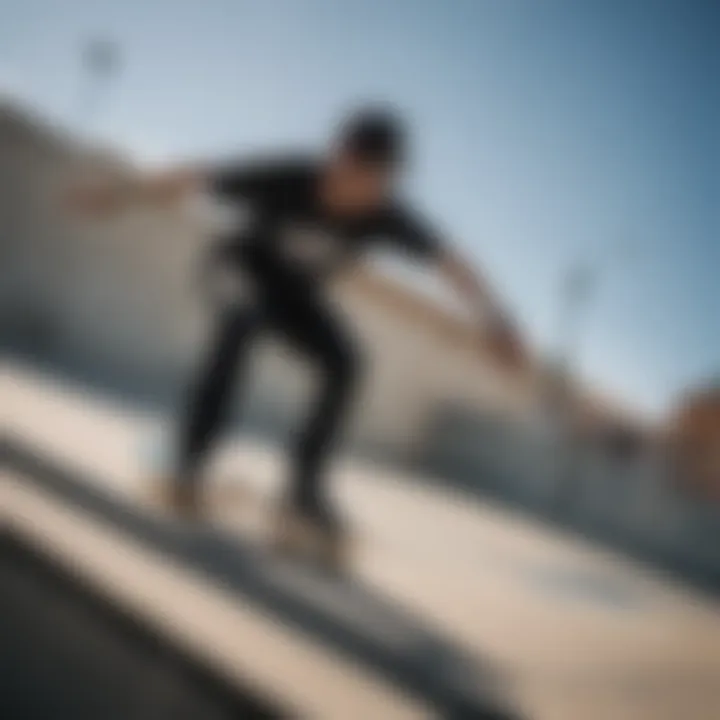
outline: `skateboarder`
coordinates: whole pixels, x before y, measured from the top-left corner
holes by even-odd
[[[180,429],[180,448],[176,472],[168,486],[169,498],[177,509],[189,515],[201,511],[201,469],[227,411],[233,384],[258,333],[267,328],[301,353],[318,370],[321,380],[318,396],[293,452],[292,473],[288,487],[287,517],[333,549],[340,548],[345,535],[325,492],[326,466],[358,388],[363,367],[354,338],[334,310],[326,291],[327,282],[373,247],[392,247],[438,271],[485,320],[481,332],[509,362],[517,362],[522,355],[518,336],[469,265],[400,197],[398,184],[408,156],[406,130],[397,114],[382,108],[368,108],[353,114],[342,124],[324,155],[317,157],[279,157],[263,162],[231,164],[225,167],[190,167],[156,175],[122,187],[95,187],[79,192],[76,199],[90,210],[112,209],[131,202],[171,203],[198,191],[209,191],[250,211],[246,224],[219,243],[212,252],[213,262],[238,278],[239,297],[219,315],[215,337],[194,386]]]

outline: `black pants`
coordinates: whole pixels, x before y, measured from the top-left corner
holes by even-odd
[[[359,361],[354,341],[334,313],[330,304],[314,293],[294,290],[286,284],[280,288],[261,290],[252,305],[227,311],[220,319],[214,341],[191,394],[190,404],[181,429],[180,448],[180,478],[181,482],[198,483],[202,462],[221,428],[234,395],[236,378],[243,375],[253,341],[261,331],[268,330],[277,335],[314,365],[320,380],[317,398],[295,443],[288,499],[299,509],[325,520],[331,516],[323,482],[330,453],[349,409],[359,377]]]

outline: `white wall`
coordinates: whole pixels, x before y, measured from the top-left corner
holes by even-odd
[[[42,127],[17,135],[17,122],[0,127],[0,143],[9,141],[13,152],[2,152],[0,173],[16,187],[21,201],[15,205],[15,222],[0,217],[4,253],[7,260],[0,269],[0,286],[11,287],[1,299],[5,317],[20,318],[29,307],[51,316],[63,348],[97,363],[104,363],[138,372],[176,374],[180,380],[192,367],[203,344],[207,315],[193,283],[198,258],[208,236],[192,208],[171,212],[132,212],[115,219],[80,223],[61,214],[53,202],[67,178],[82,173],[123,173],[132,171],[118,160],[83,156],[54,137],[42,142]],[[373,291],[351,282],[337,290],[336,299],[365,342],[370,369],[354,422],[354,435],[367,441],[406,449],[419,440],[437,404],[452,399],[472,404],[516,404],[516,389],[476,355],[444,341],[421,322],[372,295]],[[274,405],[276,414],[297,414],[310,388],[307,372],[271,345],[264,345],[255,359],[251,403]],[[10,282],[22,276],[22,283]]]

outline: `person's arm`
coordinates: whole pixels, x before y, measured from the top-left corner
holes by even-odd
[[[117,211],[132,205],[161,206],[172,206],[180,203],[190,196],[205,191],[231,199],[252,199],[264,191],[285,168],[286,162],[256,162],[224,166],[190,165],[145,175],[87,184],[71,189],[68,200],[73,209],[88,214],[100,214]]]
[[[99,179],[91,182],[85,182],[71,187],[65,196],[66,204],[70,210],[82,215],[104,215],[113,213],[133,205],[147,205],[152,206],[176,204],[203,187],[205,173],[202,169],[186,167],[174,169],[162,172],[128,178]]]
[[[519,333],[509,316],[500,306],[491,290],[488,282],[469,262],[454,251],[448,249],[444,249],[439,252],[435,261],[435,265],[439,274],[480,318],[483,340],[487,343],[494,354],[506,363],[516,367],[526,362],[526,352]]]
[[[414,215],[404,211],[395,211],[392,223],[394,234],[402,246],[417,258],[425,261],[460,298],[479,321],[482,341],[489,345],[494,354],[508,364],[516,367],[526,362],[526,351],[519,333],[511,319],[501,306],[485,277],[468,259],[464,257],[440,234]]]

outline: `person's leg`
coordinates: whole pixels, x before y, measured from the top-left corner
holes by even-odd
[[[297,438],[293,454],[289,493],[289,499],[292,505],[313,519],[332,526],[337,519],[330,505],[325,484],[328,463],[333,449],[348,416],[360,377],[361,362],[354,340],[328,306],[306,299],[294,306],[292,311],[282,316],[279,331],[318,369],[318,393],[309,415]]]
[[[221,318],[207,358],[201,367],[197,380],[190,393],[189,406],[182,420],[179,439],[178,466],[176,472],[177,481],[185,490],[194,491],[197,487],[199,472],[211,445],[217,436],[232,401],[235,377],[242,371],[251,339],[259,328],[259,317],[255,311],[243,310],[233,310],[225,313]]]

